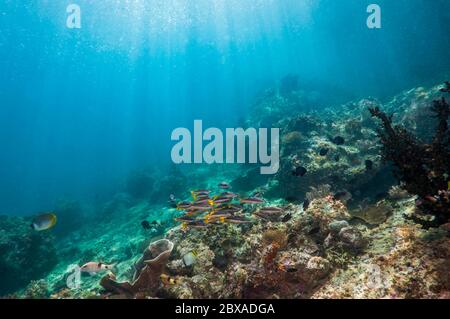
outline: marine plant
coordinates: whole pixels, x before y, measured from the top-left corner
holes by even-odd
[[[448,119],[450,112],[450,106],[444,97],[434,101],[431,110],[435,115],[438,123],[434,137],[430,143],[424,142],[400,125],[393,125],[393,115],[388,115],[377,107],[369,108],[372,117],[378,118],[383,123],[377,132],[382,145],[382,156],[385,161],[392,162],[395,167],[394,174],[404,186],[405,190],[420,197],[417,202],[418,209],[416,213],[409,217],[426,228],[437,227],[448,222],[450,215],[450,205],[448,188],[450,168],[450,132],[448,126]],[[450,93],[450,83],[446,81],[445,88],[440,90],[444,93]]]

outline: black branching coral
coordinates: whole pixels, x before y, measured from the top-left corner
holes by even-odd
[[[418,196],[417,205],[417,211],[411,219],[427,228],[436,227],[450,222],[449,180],[450,170],[450,133],[448,125],[448,120],[450,113],[450,106],[443,96],[440,100],[434,100],[431,110],[435,114],[438,123],[435,135],[431,143],[425,143],[401,126],[392,124],[392,117],[383,112],[377,107],[368,109],[373,116],[381,120],[382,124],[378,131],[378,135],[382,145],[382,155],[384,160],[394,163],[395,169],[394,173],[407,191]],[[450,82],[446,82],[441,92],[450,94]]]

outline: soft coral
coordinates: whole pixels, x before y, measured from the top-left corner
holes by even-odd
[[[438,122],[436,133],[431,144],[424,143],[400,125],[393,125],[392,116],[388,116],[377,107],[369,109],[373,117],[379,118],[382,122],[382,127],[377,131],[382,145],[382,153],[384,160],[392,162],[396,168],[395,175],[401,181],[408,192],[419,196],[419,207],[421,212],[435,217],[431,220],[422,218],[421,213],[411,217],[426,228],[435,227],[447,223],[450,217],[449,189],[448,188],[450,168],[450,132],[448,126],[448,119],[450,112],[450,106],[444,98],[433,102],[431,109],[436,115]],[[441,92],[450,94],[450,82],[447,82]]]

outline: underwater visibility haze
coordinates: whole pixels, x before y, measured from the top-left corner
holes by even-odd
[[[0,7],[0,294],[6,298],[436,298],[450,298],[450,153],[450,135],[448,125],[450,90],[450,2],[445,0],[122,0],[2,1]],[[210,157],[225,159],[212,164],[174,161],[175,132],[189,133],[191,148],[184,148],[179,157],[194,159],[205,154],[210,139],[203,136],[203,145],[198,144],[196,125],[201,120],[204,132],[210,127],[224,136]],[[248,134],[242,160],[224,161],[230,150],[239,155],[239,144],[228,147],[227,129],[244,128]],[[269,174],[262,174],[264,145],[277,169]],[[269,130],[265,146],[261,129]],[[251,161],[257,148],[257,163]]]

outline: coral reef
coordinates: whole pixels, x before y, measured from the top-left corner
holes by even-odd
[[[54,243],[51,232],[41,233],[31,232],[27,219],[0,217],[0,255],[1,294],[21,298],[328,298],[450,298],[450,224],[443,219],[428,231],[406,217],[417,214],[417,204],[444,193],[443,185],[437,173],[423,178],[424,186],[433,190],[431,194],[419,193],[407,184],[424,171],[413,166],[410,176],[399,183],[391,173],[391,167],[383,161],[384,145],[378,143],[376,121],[372,118],[369,108],[387,121],[390,134],[396,135],[390,142],[407,140],[401,151],[417,146],[425,152],[425,158],[439,154],[427,167],[445,175],[448,158],[448,130],[444,118],[448,105],[441,98],[431,110],[429,104],[443,93],[441,86],[428,89],[419,88],[403,92],[386,103],[369,98],[316,112],[306,112],[313,104],[294,78],[287,77],[277,89],[266,92],[255,105],[256,111],[245,124],[255,126],[279,126],[282,132],[281,169],[275,176],[262,176],[256,166],[201,167],[184,171],[172,167],[167,171],[145,170],[130,178],[124,190],[99,208],[88,224],[67,226],[67,234]],[[177,201],[192,201],[184,194],[195,189],[209,189],[213,195],[225,192],[217,185],[228,180],[232,188],[227,190],[238,195],[236,202],[244,197],[260,196],[265,200],[258,204],[237,205],[235,224],[219,220],[209,225],[201,224],[203,213],[190,212],[200,221],[198,227],[182,227],[176,221],[182,213],[166,200],[173,193]],[[81,274],[79,287],[69,288],[67,282],[79,265],[93,261],[114,264],[113,271],[92,276]],[[83,209],[75,203],[63,205],[71,215],[83,214]],[[258,218],[264,207],[273,210],[276,218]],[[395,118],[384,117],[380,109],[397,113]],[[293,168],[305,168],[305,175],[293,174]],[[436,127],[441,132],[430,136],[429,126]],[[408,132],[397,125],[399,121],[408,126]],[[431,143],[419,142],[429,138]],[[433,112],[440,116],[428,117]]]

